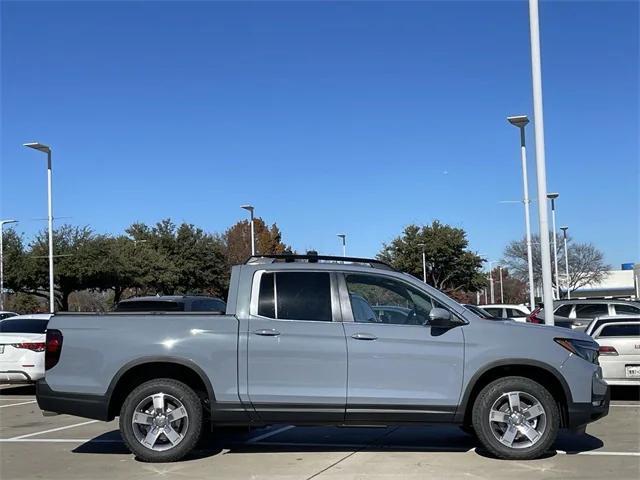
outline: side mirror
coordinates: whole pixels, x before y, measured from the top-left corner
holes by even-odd
[[[453,320],[449,311],[445,309],[435,307],[430,310],[429,315],[429,325],[433,327],[441,327],[448,328],[453,326],[456,324]]]

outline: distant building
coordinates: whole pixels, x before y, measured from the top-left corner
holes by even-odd
[[[571,298],[615,298],[640,299],[640,265],[624,264],[622,270],[613,270],[609,271],[602,281],[597,283],[588,284],[576,290],[571,292]]]

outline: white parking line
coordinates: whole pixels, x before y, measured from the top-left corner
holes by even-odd
[[[266,433],[255,437],[250,439],[245,443],[251,444],[255,443],[270,437],[291,429],[295,427],[291,425],[289,425]]]
[[[15,406],[30,404],[36,403],[35,399],[34,401],[30,401],[17,403],[5,405],[0,405],[0,408],[5,408]]]
[[[617,452],[595,451],[591,451],[571,452],[567,453],[566,451],[557,450],[557,454],[570,455],[577,455],[600,456],[640,456],[640,452]]]
[[[636,408],[640,408],[640,404],[610,404],[610,407],[619,407]]]
[[[123,443],[123,441],[118,439],[46,439],[30,438],[26,439],[16,438],[11,438],[9,439],[0,439],[0,443],[88,443],[86,442],[95,443]]]
[[[407,446],[397,445],[389,445],[351,444],[311,443],[263,442],[257,443],[254,438],[245,443],[260,446],[310,447],[331,448],[364,449],[371,447],[378,447],[382,449],[396,450],[419,451],[431,452],[435,453],[445,451],[449,452],[468,453],[475,452],[475,448],[468,449],[463,447],[458,448],[454,447],[423,447],[411,445]],[[24,438],[22,436],[8,439],[0,439],[0,443],[123,443],[122,439],[50,439]],[[620,452],[594,451],[568,452],[561,450],[557,450],[556,453],[562,455],[610,456],[619,456],[640,457],[640,452]],[[294,427],[288,426],[263,435],[271,436]],[[255,438],[260,440],[260,437],[266,438],[268,437],[260,436]],[[62,428],[71,428],[72,426]]]
[[[77,427],[94,423],[98,423],[98,420],[92,420],[88,421],[75,424],[66,426],[33,433],[28,434],[14,437],[6,440],[19,440],[34,436],[45,434]]]

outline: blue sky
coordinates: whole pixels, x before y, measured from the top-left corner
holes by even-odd
[[[246,215],[238,206],[251,201],[265,221],[279,223],[287,242],[299,250],[314,248],[324,253],[341,253],[336,233],[346,232],[349,254],[370,257],[410,223],[428,223],[435,219],[466,229],[472,249],[497,260],[507,242],[524,234],[522,205],[498,203],[522,198],[518,131],[504,120],[509,114],[532,114],[528,12],[527,2],[253,3],[179,2],[2,2],[2,69],[1,218],[21,218],[20,230],[29,235],[45,224],[33,218],[46,216],[45,159],[20,144],[37,139],[54,147],[54,209],[59,221],[92,226],[97,231],[118,233],[134,221],[154,222],[167,216],[220,232]],[[595,242],[612,265],[639,260],[638,2],[563,2],[541,3],[541,23],[548,190],[559,191],[558,224],[568,224],[575,240]],[[535,192],[533,129],[528,127],[531,192]],[[538,230],[534,203],[534,231]]]

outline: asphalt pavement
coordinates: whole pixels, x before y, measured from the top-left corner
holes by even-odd
[[[194,453],[181,462],[169,464],[149,464],[138,461],[128,452],[119,435],[117,420],[107,423],[65,415],[44,417],[38,408],[32,387],[0,386],[0,478],[13,480],[26,479],[70,480],[75,479],[145,479],[160,476],[195,479],[275,479],[279,480],[432,479],[599,479],[607,478],[622,480],[640,478],[640,410],[639,389],[614,388],[612,405],[608,416],[588,427],[586,436],[562,432],[553,449],[542,459],[531,461],[506,461],[492,458],[482,451],[474,438],[453,427],[393,427],[383,428],[297,427],[278,425],[260,429],[219,429],[207,435]]]

